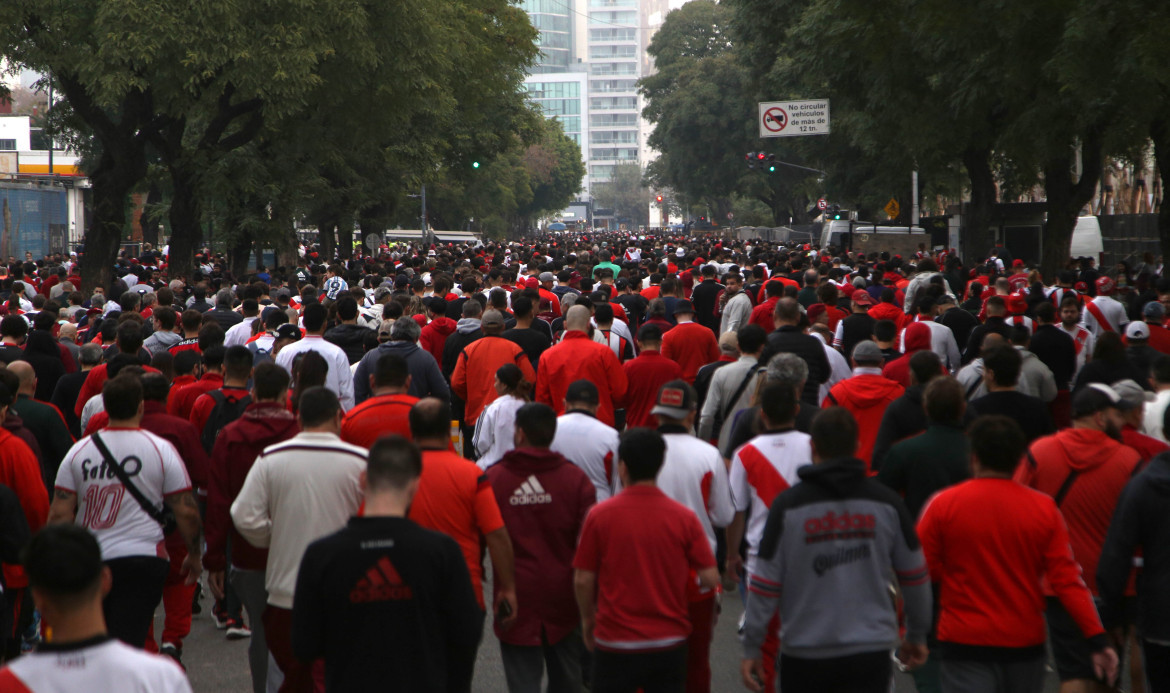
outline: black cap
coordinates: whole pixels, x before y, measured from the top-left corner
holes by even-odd
[[[301,332],[297,325],[289,323],[281,325],[277,328],[275,338],[278,339],[291,339],[295,341],[301,339]]]
[[[694,314],[695,310],[693,304],[690,300],[683,299],[676,302],[673,313],[676,315],[681,314]]]
[[[1134,404],[1126,401],[1109,386],[1101,383],[1090,383],[1074,396],[1072,403],[1072,418],[1075,419],[1091,415],[1108,408],[1114,408],[1120,411],[1127,411],[1134,408]]]
[[[575,381],[569,385],[565,397],[565,402],[572,402],[590,405],[598,405],[600,401],[599,390],[593,382],[583,379]]]
[[[697,408],[697,395],[693,387],[683,380],[679,379],[664,384],[659,391],[655,406],[651,411],[651,415],[661,415],[676,419],[683,419],[692,411]]]
[[[448,303],[444,298],[436,296],[428,297],[425,304],[430,311],[439,314],[445,314],[447,309]]]

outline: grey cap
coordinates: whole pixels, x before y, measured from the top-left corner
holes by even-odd
[[[481,327],[492,325],[505,326],[505,321],[501,312],[497,310],[489,310],[484,312],[481,318]]]
[[[1119,381],[1112,383],[1110,387],[1121,399],[1129,409],[1137,408],[1145,402],[1153,401],[1156,397],[1153,393],[1143,389],[1137,382],[1131,379],[1124,379]]]
[[[852,358],[855,363],[872,363],[881,364],[885,357],[876,343],[872,341],[862,341],[855,346],[852,353]]]
[[[1142,311],[1143,317],[1156,319],[1160,320],[1164,318],[1165,314],[1165,308],[1159,301],[1150,301],[1144,305]]]
[[[542,272],[537,279],[541,282],[551,282],[555,281],[554,275],[550,272]]]

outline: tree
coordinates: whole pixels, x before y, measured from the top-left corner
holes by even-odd
[[[614,217],[621,223],[626,223],[635,226],[649,224],[649,206],[651,198],[650,190],[643,179],[641,167],[636,163],[622,163],[614,166],[612,176],[609,181],[593,183],[594,208],[612,210]]]

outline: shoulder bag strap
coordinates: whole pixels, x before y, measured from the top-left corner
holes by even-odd
[[[167,524],[163,511],[153,505],[131,481],[125,471],[115,460],[98,433],[93,433],[91,438],[98,449],[107,465],[123,485],[126,490],[138,503],[145,512],[164,528]]]
[[[725,423],[734,409],[736,404],[754,377],[760,370],[759,366],[755,364],[748,372],[743,379],[732,398],[728,402],[722,414],[722,419]]]
[[[1078,471],[1074,469],[1068,475],[1054,497],[1055,504],[1059,508],[1071,488],[1079,473]]]

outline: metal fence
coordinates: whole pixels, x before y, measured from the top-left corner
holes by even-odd
[[[1098,217],[1103,241],[1103,267],[1108,268],[1119,262],[1125,261],[1131,266],[1141,261],[1145,253],[1150,253],[1156,258],[1162,254],[1158,232],[1158,214],[1136,214],[1134,215],[1103,215]]]

